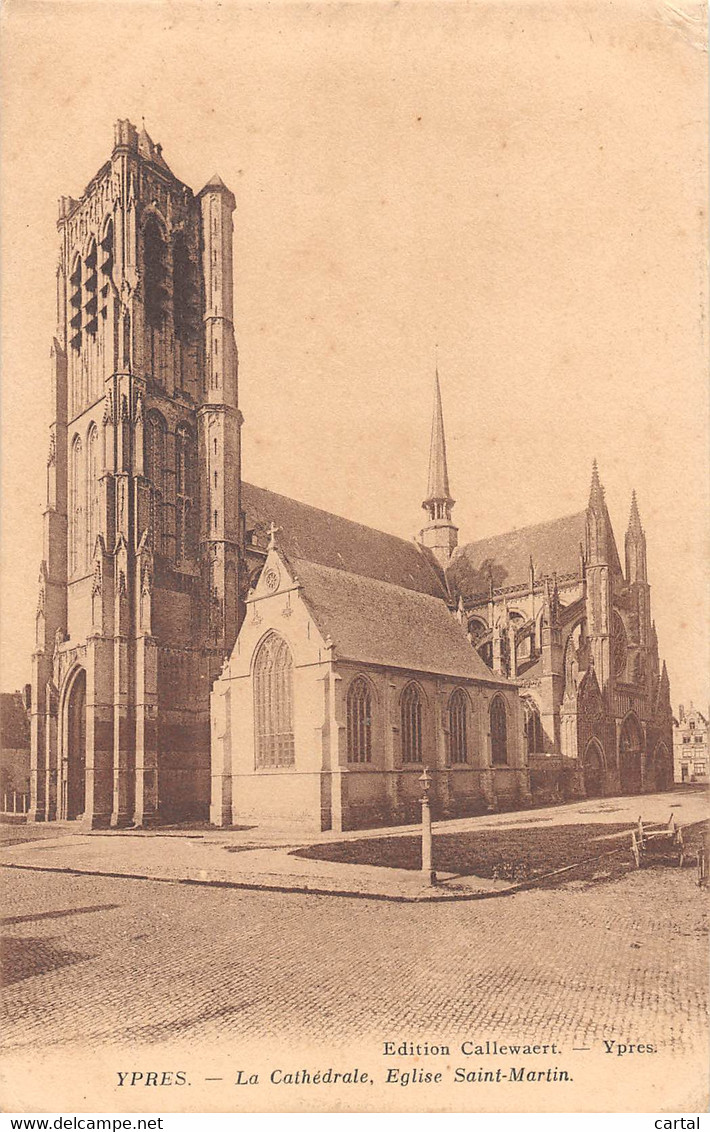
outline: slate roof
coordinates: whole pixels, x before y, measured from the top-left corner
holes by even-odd
[[[499,684],[508,683],[493,674],[470,643],[465,631],[440,598],[371,578],[308,561],[291,558],[288,563],[303,588],[303,597],[324,637],[330,636],[335,646],[336,658]]]
[[[466,597],[489,592],[489,569],[494,588],[506,588],[526,583],[529,578],[531,555],[537,578],[556,572],[559,576],[578,572],[580,567],[580,543],[584,547],[586,510],[571,515],[466,544],[456,549],[447,568],[447,578],[452,592]]]
[[[289,558],[296,558],[386,582],[408,589],[446,599],[447,595],[442,574],[431,554],[417,544],[363,525],[249,483],[242,483],[242,507],[246,514],[246,530],[255,531],[258,547],[265,549],[268,542],[268,528],[272,522],[280,529],[276,542]]]

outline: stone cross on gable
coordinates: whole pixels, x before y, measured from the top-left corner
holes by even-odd
[[[275,525],[273,521],[272,521],[268,530],[269,537],[269,541],[268,548],[272,549],[276,548],[276,535],[283,529]]]

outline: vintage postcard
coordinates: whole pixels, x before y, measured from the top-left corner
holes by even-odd
[[[707,1106],[708,463],[705,17],[701,5],[629,0],[226,3],[8,0],[3,9],[2,856],[6,1020],[0,1104],[5,1112],[691,1112]]]

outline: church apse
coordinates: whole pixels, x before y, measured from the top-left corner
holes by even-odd
[[[550,799],[588,794],[629,793],[655,789],[669,778],[669,691],[651,618],[645,540],[635,492],[625,539],[623,569],[609,517],[604,490],[595,461],[587,509],[577,514],[463,545],[456,549],[446,570],[448,584],[465,617],[471,642],[494,673],[516,680],[526,701],[539,713],[541,723],[536,752],[528,748],[533,792]],[[627,717],[639,722],[632,736]]]

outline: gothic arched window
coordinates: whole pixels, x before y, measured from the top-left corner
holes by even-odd
[[[85,549],[86,545],[85,530],[85,483],[83,449],[81,438],[77,434],[73,441],[71,449],[70,474],[70,529],[69,533],[70,553],[70,573],[74,575],[85,566]]]
[[[165,468],[166,426],[160,414],[152,413],[147,418],[145,432],[145,473],[151,484],[151,527],[153,539],[153,546],[156,553],[164,553],[163,511],[165,491]]]
[[[347,697],[347,762],[358,763],[370,763],[372,756],[371,736],[372,726],[372,697],[367,680],[359,675],[350,685]]]
[[[275,633],[270,633],[259,646],[254,662],[253,678],[255,734],[255,768],[282,767],[295,765],[295,752],[293,722],[293,664],[291,652],[286,641]]]
[[[144,261],[143,265],[145,314],[148,325],[155,329],[160,329],[165,319],[168,293],[167,284],[168,260],[167,249],[162,228],[157,218],[151,214],[146,221],[143,238]]]
[[[86,482],[87,550],[87,560],[91,561],[94,553],[96,541],[100,526],[100,509],[99,486],[100,471],[99,448],[99,436],[97,427],[93,422],[89,429],[87,437]]]
[[[524,728],[527,752],[528,754],[541,753],[544,751],[544,737],[539,710],[536,704],[528,700],[524,700]]]
[[[177,427],[175,448],[176,456],[176,561],[193,558],[196,552],[194,533],[194,482],[195,468],[194,447],[191,433],[187,425],[182,424]]]
[[[422,707],[421,694],[417,685],[410,682],[403,691],[401,699],[401,747],[403,763],[422,763]]]
[[[505,702],[501,695],[496,695],[491,703],[490,714],[491,752],[493,765],[507,765],[508,761],[507,734],[507,716]]]
[[[184,342],[193,338],[197,330],[198,304],[199,299],[196,268],[191,258],[184,233],[180,231],[176,233],[173,242],[173,309],[175,333],[177,338]]]
[[[467,732],[467,714],[468,698],[463,689],[457,688],[451,696],[449,703],[449,752],[451,764],[464,764],[468,762]]]

